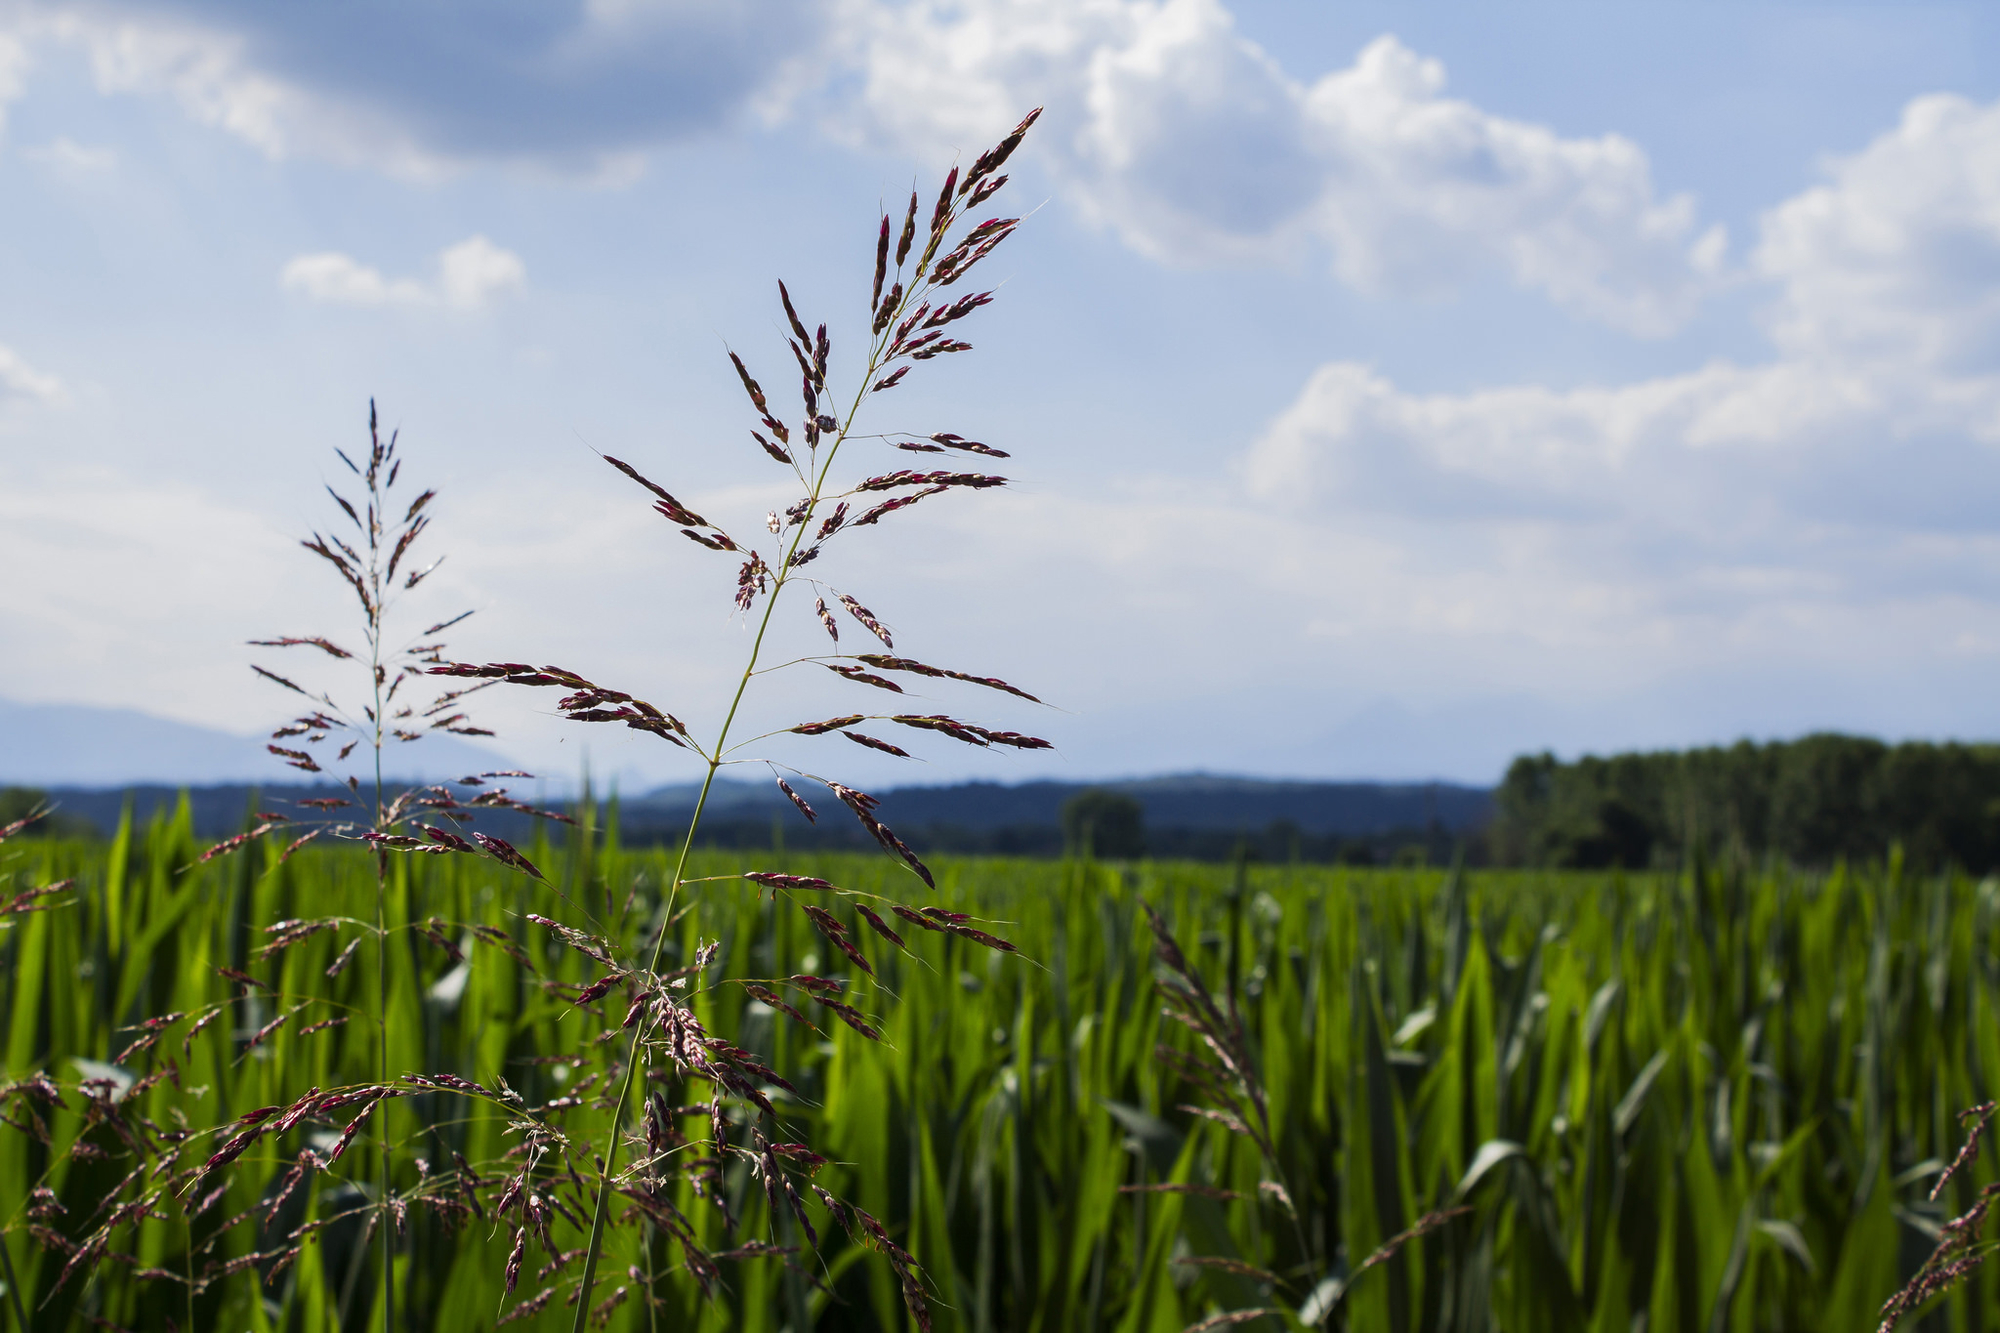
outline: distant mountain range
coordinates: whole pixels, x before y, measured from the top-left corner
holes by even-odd
[[[58,704],[23,704],[0,699],[0,784],[51,787],[108,787],[134,784],[191,785],[255,782],[291,776],[280,760],[265,751],[266,737],[247,737],[132,710]],[[396,745],[384,753],[388,773],[399,780],[436,780],[512,764],[498,752],[453,736],[433,735],[414,745]]]

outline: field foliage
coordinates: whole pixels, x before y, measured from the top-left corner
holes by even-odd
[[[1936,1227],[1999,1174],[1991,1147],[1933,1204],[1927,1190],[1963,1139],[1956,1112],[1988,1097],[2000,1060],[1994,940],[2000,885],[1882,870],[1815,877],[1715,868],[1662,876],[965,860],[939,864],[935,904],[987,919],[1022,951],[1010,957],[940,933],[871,953],[874,979],[834,955],[798,912],[732,877],[697,885],[667,949],[676,966],[709,940],[722,954],[691,988],[706,1028],[766,1057],[797,1089],[770,1091],[784,1121],[831,1160],[817,1178],[872,1213],[921,1266],[938,1329],[1176,1333],[1222,1312],[1276,1307],[1367,1330],[1869,1330],[1883,1300],[1930,1252]],[[332,1142],[338,1122],[264,1136],[213,1181],[227,1190],[193,1218],[194,1190],[168,1189],[59,1286],[63,1252],[177,1168],[152,1169],[185,1127],[184,1168],[221,1144],[214,1131],[250,1111],[374,1076],[372,946],[329,983],[323,973],[364,926],[324,930],[260,961],[278,921],[373,914],[373,862],[358,848],[309,846],[285,863],[263,845],[202,866],[184,815],[100,843],[9,842],[0,894],[74,875],[75,890],[0,925],[0,1030],[7,1087],[46,1071],[62,1103],[16,1087],[0,1127],[0,1218],[17,1291],[35,1329],[362,1329],[376,1326],[374,1256],[358,1221],[376,1169],[368,1139],[269,1209],[300,1146]],[[528,848],[548,886],[469,857],[393,861],[390,1069],[509,1089],[561,1133],[601,1137],[626,996],[578,1008],[569,997],[601,971],[524,913],[639,939],[671,867],[660,853],[621,850],[613,833]],[[669,1241],[617,1230],[591,1299],[612,1329],[904,1329],[908,1320],[893,1271],[812,1205],[817,1251],[740,1165],[726,1177],[737,1229],[687,1202],[723,1282],[704,1299]],[[471,1333],[549,1292],[510,1328],[567,1326],[589,1214],[588,1161],[549,1175],[557,1255],[531,1250],[515,1295],[500,1297],[512,1234],[484,1219],[513,1167],[503,1111],[487,1099],[426,1091],[379,1104],[397,1141],[396,1190],[421,1194],[420,1167],[463,1159],[487,1183],[457,1210],[414,1203],[396,1253],[405,1328]],[[1155,1053],[1192,1039],[1162,1017],[1141,898],[1160,911],[1215,993],[1239,1006],[1266,1086],[1287,1206],[1243,1136],[1184,1107],[1211,1104]],[[821,1009],[810,1029],[713,977],[780,977],[836,975],[885,1040],[871,1043]],[[711,852],[696,877],[772,868],[880,890],[886,858]],[[1966,1331],[1994,1324],[1996,1284],[1984,1273],[1930,1317]],[[113,1068],[141,1019],[225,1003],[229,1013],[190,1037],[186,1020]],[[1360,1262],[1426,1213],[1468,1209],[1365,1272]],[[29,1216],[34,1186],[51,1188],[64,1211]],[[663,1085],[674,1105],[703,1101],[705,1088]],[[705,1113],[677,1127],[696,1144],[712,1133]],[[252,1047],[251,1038],[306,997],[316,997]],[[1237,1325],[1298,1328],[1290,1312]]]

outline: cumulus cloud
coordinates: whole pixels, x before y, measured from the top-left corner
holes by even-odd
[[[1783,288],[1771,325],[1775,341],[1788,356],[1844,364],[1900,364],[1954,379],[1979,379],[2000,366],[2000,104],[1980,107],[1958,96],[1936,95],[1911,101],[1896,128],[1859,153],[1832,164],[1829,181],[1782,204],[1766,218],[1755,265]]]
[[[1768,323],[1776,355],[1759,365],[1718,362],[1681,374],[1563,392],[1528,384],[1467,393],[1411,393],[1363,364],[1324,365],[1243,460],[1246,492],[1293,519],[1398,532],[1412,546],[1508,568],[1548,589],[1556,615],[1582,626],[1617,605],[1650,607],[1663,642],[1700,621],[1755,622],[1766,636],[1815,618],[1857,626],[1870,615],[1893,617],[1924,601],[1945,608],[1920,631],[1942,645],[1976,624],[1989,632],[2000,531],[1989,502],[2000,486],[2000,110],[1946,97],[1913,101],[1896,129],[1829,167],[1826,182],[1782,203],[1763,217],[1755,265],[1775,285]]]
[[[56,376],[38,371],[9,347],[0,344],[0,405],[12,401],[35,401],[52,404],[63,402],[67,395],[65,387]]]
[[[1720,228],[1699,229],[1692,199],[1658,195],[1644,151],[1619,135],[1573,139],[1445,96],[1445,68],[1386,35],[1369,44],[1349,66],[1302,84],[1239,32],[1219,0],[919,0],[903,5],[855,4],[840,29],[843,61],[862,73],[850,106],[829,109],[850,131],[926,156],[981,147],[1033,103],[1051,107],[1037,151],[1055,166],[1077,204],[1140,251],[1170,263],[1281,261],[1324,250],[1339,278],[1362,290],[1405,294],[1443,291],[1493,269],[1580,315],[1639,334],[1674,330],[1721,278],[1727,242]]]
[[[519,290],[525,284],[526,266],[517,255],[476,234],[439,252],[434,279],[392,278],[344,253],[331,251],[303,255],[290,260],[280,272],[280,287],[319,302],[366,307],[404,306],[411,307],[444,306],[461,310],[478,310],[500,295]]]
[[[1572,138],[1446,96],[1444,67],[1385,35],[1347,66],[1304,81],[1236,30],[1222,0],[847,0],[835,7],[790,0],[699,7],[671,0],[574,0],[471,21],[447,8],[376,1],[335,7],[272,6],[247,0],[95,0],[30,10],[19,30],[84,48],[105,91],[170,95],[193,117],[243,138],[275,158],[303,154],[428,176],[470,161],[514,161],[611,180],[635,172],[649,148],[726,123],[749,106],[927,158],[983,147],[1035,103],[1051,108],[1036,150],[1080,209],[1146,255],[1174,264],[1294,262],[1321,255],[1343,281],[1373,293],[1439,293],[1494,270],[1584,317],[1642,335],[1676,329],[1721,278],[1727,241],[1719,228],[1700,228],[1692,199],[1657,192],[1644,151],[1619,135]],[[0,101],[10,75],[0,46]]]

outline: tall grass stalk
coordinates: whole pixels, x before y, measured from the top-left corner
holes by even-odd
[[[903,926],[1012,953],[972,917],[829,881],[765,870],[728,877],[795,906],[855,970],[849,975],[772,975],[761,980],[724,958],[720,941],[682,942],[682,967],[663,973],[687,873],[716,774],[727,764],[769,762],[774,780],[809,819],[818,816],[783,774],[819,781],[909,872],[935,888],[925,863],[874,814],[877,802],[863,791],[776,761],[752,759],[734,737],[752,681],[782,667],[828,667],[857,685],[903,695],[894,677],[954,680],[1034,700],[999,680],[896,656],[892,633],[853,596],[804,571],[832,541],[933,496],[1006,484],[1001,476],[894,469],[839,487],[834,472],[864,404],[925,362],[969,349],[957,324],[992,300],[992,292],[944,296],[1013,232],[1018,219],[967,224],[1007,181],[1001,170],[1040,112],[961,172],[948,175],[926,222],[914,191],[897,237],[892,217],[881,219],[861,375],[839,419],[827,407],[830,340],[826,324],[810,335],[780,283],[805,408],[794,431],[732,353],[760,426],[750,432],[762,452],[792,471],[802,496],[766,519],[777,539],[771,562],[676,500],[625,462],[606,460],[657,497],[654,508],[700,546],[747,556],[737,574],[735,603],[758,631],[720,725],[705,746],[670,713],[558,668],[450,663],[438,635],[466,617],[450,618],[391,643],[389,612],[437,566],[402,569],[430,522],[426,489],[396,516],[397,437],[384,438],[372,404],[365,463],[336,451],[361,489],[353,500],[328,487],[352,537],[339,526],[302,543],[335,570],[359,603],[365,652],[355,654],[322,634],[255,641],[366,671],[365,704],[351,708],[303,675],[253,667],[310,709],[273,733],[268,749],[309,775],[372,762],[373,804],[367,820],[336,813],[356,805],[361,779],[345,774],[346,793],[299,802],[314,818],[260,812],[256,825],[197,854],[182,833],[165,835],[178,864],[154,863],[168,922],[187,910],[190,886],[210,863],[263,844],[264,877],[248,876],[232,890],[238,904],[284,902],[284,869],[314,838],[369,843],[374,908],[372,921],[293,912],[267,918],[267,941],[250,953],[233,932],[207,966],[237,992],[220,998],[191,977],[170,996],[152,984],[150,1013],[138,1004],[147,974],[122,961],[113,1012],[138,1033],[80,1085],[87,1126],[110,1126],[141,1165],[113,1194],[152,1173],[142,1197],[72,1238],[46,1224],[68,1214],[50,1187],[27,1203],[31,1230],[65,1257],[44,1299],[74,1301],[108,1255],[115,1231],[172,1197],[187,1219],[182,1280],[193,1303],[255,1264],[265,1284],[294,1271],[308,1305],[345,1324],[357,1299],[369,1241],[380,1241],[373,1323],[397,1329],[410,1315],[398,1297],[397,1239],[418,1204],[445,1217],[485,1219],[480,1189],[498,1187],[494,1217],[513,1227],[502,1300],[513,1297],[531,1236],[554,1256],[545,1278],[573,1257],[554,1244],[554,1224],[574,1218],[563,1191],[583,1185],[576,1162],[595,1167],[595,1196],[573,1324],[610,1320],[631,1289],[594,1299],[614,1188],[635,1200],[627,1218],[680,1244],[685,1266],[712,1297],[718,1273],[711,1237],[737,1228],[729,1172],[747,1168],[773,1207],[773,1239],[730,1251],[783,1258],[793,1288],[812,1276],[776,1241],[793,1223],[817,1246],[801,1185],[858,1241],[886,1257],[911,1318],[928,1330],[933,1315],[910,1251],[866,1208],[841,1200],[811,1179],[828,1161],[792,1134],[765,1090],[793,1086],[752,1051],[709,1034],[718,986],[730,986],[818,1032],[798,1005],[812,1005],[874,1043],[882,1036],[856,1000],[880,1005],[889,993],[855,939],[863,925],[900,952],[910,947],[870,899]],[[693,752],[705,764],[699,800],[653,919],[630,952],[611,913],[592,915],[576,878],[552,884],[532,859],[500,837],[462,829],[485,807],[549,815],[468,774],[453,786],[388,791],[384,749],[437,732],[490,735],[458,709],[460,698],[502,680],[568,690],[557,711],[578,721],[621,723]],[[578,1094],[601,1077],[620,1091],[588,1104],[609,1113],[600,1135],[558,1121],[581,1095],[530,1106],[495,1069],[490,1084],[447,1072],[413,1072],[427,1062],[408,1008],[441,985],[468,986],[464,949],[476,941],[532,973],[534,958],[497,923],[418,916],[401,852],[483,858],[530,877],[578,924],[526,913],[524,920],[607,971],[587,984],[552,988],[591,1013],[615,991],[627,1000],[625,1059],[578,1082]],[[857,725],[876,721],[986,748],[1047,749],[1048,742],[939,714],[847,714],[783,731],[804,736],[840,735],[850,743],[909,759],[909,752]],[[372,1020],[372,1059],[363,1078],[340,1066],[307,1062],[331,1087],[279,1068],[249,1082],[226,1075],[291,1047],[293,1019],[316,1008],[333,1016],[297,1024],[297,1040],[335,1030],[351,1016]],[[418,1140],[437,1140],[448,1125],[434,1114],[438,1101],[465,1098],[498,1114],[517,1146],[506,1154],[467,1157],[441,1171],[427,1155],[397,1156],[413,1122]],[[707,1156],[691,1159],[677,1109],[656,1091],[646,1104],[645,1156],[620,1173],[625,1118],[642,1072],[709,1086]],[[795,580],[820,590],[812,612],[836,650],[773,667],[763,662],[777,604]],[[304,1186],[306,1221],[283,1233],[272,1250],[195,1263],[260,1214],[268,1232]],[[229,1215],[218,1233],[195,1220],[239,1193],[254,1168],[300,1135],[274,1193]],[[185,1092],[184,1126],[211,1115],[212,1130],[164,1129],[121,1108],[135,1086],[154,1092],[163,1079]],[[898,451],[1005,458],[1005,451],[944,431],[879,437]],[[341,1274],[292,1270],[330,1226],[359,1226]],[[373,1142],[372,1187],[328,1217],[320,1199],[341,1200],[356,1182],[335,1170],[351,1146]],[[400,940],[426,939],[457,965],[427,992]],[[842,653],[831,599],[882,646],[884,653]],[[212,1064],[212,1082],[183,1089],[181,1064],[158,1049],[170,1028],[182,1030],[181,1059]],[[428,674],[469,678],[419,710],[399,693]],[[345,977],[364,935],[373,934],[372,1004]],[[40,1073],[5,1090],[62,1106],[62,1087]],[[133,944],[120,891],[111,889],[108,948]],[[9,1069],[40,1047],[39,1029],[15,1020]],[[681,1208],[689,1189],[719,1214],[720,1233]],[[555,1287],[512,1307],[501,1321],[539,1316]],[[212,1134],[219,1144],[197,1164],[180,1161],[189,1139]],[[301,961],[359,928],[319,971],[323,983]],[[89,1163],[106,1150],[80,1135],[62,1150]],[[157,1065],[141,1079],[121,1063],[141,1056]],[[11,980],[24,992],[43,982],[40,972]],[[279,851],[269,836],[304,829]],[[30,1136],[51,1144],[31,1110]],[[217,1028],[218,1019],[243,1019],[244,1029]],[[783,1227],[774,1222],[781,1198],[790,1210]]]
[[[366,651],[358,656],[321,635],[253,641],[256,647],[309,649],[365,669],[367,704],[358,710],[343,705],[331,690],[308,688],[262,666],[252,667],[261,677],[308,699],[315,708],[274,732],[268,750],[295,769],[316,774],[347,763],[358,745],[372,774],[372,816],[364,826],[345,820],[322,821],[289,846],[287,855],[321,832],[373,842],[374,887],[376,1082],[386,1088],[391,1082],[389,1019],[392,961],[388,908],[391,845],[411,839],[400,831],[418,801],[461,823],[472,816],[443,788],[406,791],[392,801],[385,786],[384,756],[387,742],[409,743],[435,732],[472,736],[493,735],[454,707],[466,691],[446,691],[419,714],[416,703],[395,703],[403,685],[421,681],[426,668],[444,662],[445,642],[435,636],[467,619],[469,610],[391,644],[389,613],[442,563],[442,557],[419,569],[415,549],[432,521],[428,509],[437,492],[428,488],[412,498],[399,519],[392,510],[403,462],[398,456],[399,432],[383,435],[375,403],[370,400],[367,451],[360,465],[338,448],[334,452],[361,488],[359,505],[328,485],[327,493],[355,531],[352,545],[337,528],[300,543],[331,566],[356,597]],[[379,1310],[384,1331],[396,1329],[391,1117],[386,1110],[377,1119],[374,1229],[380,1234]],[[230,852],[292,820],[272,814],[259,827],[226,847]],[[312,800],[313,807],[330,814],[348,803],[338,797]],[[360,780],[350,770],[345,784],[357,794]],[[323,747],[345,740],[331,759]],[[395,581],[400,568],[406,576],[400,588]],[[475,784],[494,773],[464,779]]]
[[[780,293],[801,378],[803,415],[796,431],[783,422],[740,356],[730,355],[762,429],[749,432],[764,454],[790,470],[804,493],[783,515],[767,516],[778,557],[769,562],[621,460],[606,460],[656,497],[655,509],[698,545],[748,557],[738,573],[735,603],[744,614],[763,601],[750,649],[713,738],[704,745],[672,715],[565,670],[508,664],[438,667],[436,673],[572,688],[557,708],[576,721],[622,723],[694,752],[704,762],[701,784],[643,969],[635,969],[649,995],[667,995],[660,970],[669,930],[715,777],[726,764],[749,763],[731,743],[740,708],[760,669],[773,617],[790,584],[799,579],[822,589],[814,612],[838,649],[838,629],[818,575],[801,573],[832,539],[938,493],[1003,485],[1006,479],[986,474],[901,469],[861,480],[833,495],[835,467],[870,396],[902,383],[913,367],[938,355],[970,350],[951,326],[991,301],[991,291],[948,301],[942,296],[1011,234],[1019,219],[993,219],[956,233],[968,210],[989,200],[1008,179],[999,172],[1040,114],[1038,109],[962,174],[953,167],[920,234],[918,193],[912,192],[899,236],[885,212],[876,231],[866,359],[841,417],[825,415],[831,345],[826,323],[810,335],[782,282]],[[619,1159],[622,1120],[646,1060],[647,1045],[672,1029],[662,1053],[684,1071],[701,1072],[680,1034],[690,1015],[663,999],[648,1006],[638,1000],[609,1137],[601,1147],[590,1234],[573,1328],[581,1333],[590,1310]],[[785,665],[829,665],[858,683],[901,694],[901,687],[864,667],[967,681],[1029,697],[1003,682],[880,654],[834,654]],[[1046,748],[1048,742],[936,715],[876,717],[985,747]],[[872,815],[875,800],[840,783],[820,778],[884,846],[928,885],[932,874],[899,838]],[[870,718],[853,714],[787,729],[805,735],[841,734],[862,746],[908,758],[903,748],[853,728]],[[1006,457],[1006,453],[943,431],[896,442],[906,452]],[[884,1234],[876,1237],[901,1275],[912,1318],[927,1329],[931,1318],[906,1256]],[[808,906],[805,913],[858,968],[871,970],[842,925],[822,909]],[[836,886],[773,873],[757,878],[778,896],[836,891]],[[895,910],[932,929],[948,929],[1003,949],[1013,947],[959,920],[930,920],[895,903]],[[766,1148],[761,1150],[767,1191],[783,1185],[801,1225],[808,1225],[789,1176]],[[891,653],[892,634],[851,595],[833,595]],[[722,1091],[728,1080],[718,1079],[713,1109],[717,1153],[723,1150]],[[848,506],[876,493],[890,496],[849,522]],[[902,940],[865,906],[857,910],[900,949]],[[810,819],[814,812],[781,776],[777,782]],[[872,1037],[872,1029],[836,1004],[841,1017]],[[766,1122],[778,1121],[766,1103]]]

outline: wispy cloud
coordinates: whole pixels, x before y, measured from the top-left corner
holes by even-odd
[[[116,167],[118,159],[116,151],[108,147],[83,145],[66,136],[58,136],[48,143],[23,149],[22,157],[67,177],[78,179],[102,175]]]
[[[520,290],[525,284],[526,268],[519,256],[476,234],[439,252],[433,279],[391,278],[345,253],[329,251],[303,255],[290,260],[280,272],[280,286],[317,302],[368,307],[398,306],[415,307],[441,306],[462,310],[477,310],[501,295]]]
[[[5,131],[9,104],[21,97],[26,87],[25,75],[29,64],[28,46],[19,34],[7,31],[4,16],[0,16],[0,133]]]
[[[67,396],[66,388],[56,376],[36,370],[10,347],[0,344],[0,403],[16,400],[37,401],[50,404],[60,404]]]

